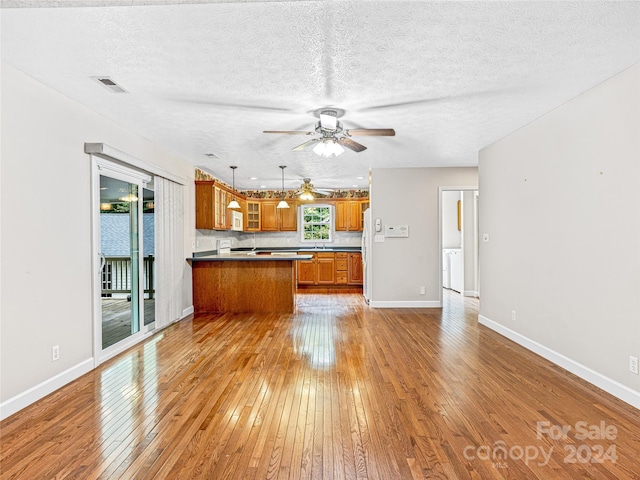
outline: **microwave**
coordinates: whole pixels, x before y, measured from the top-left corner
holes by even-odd
[[[232,211],[231,214],[231,230],[236,231],[243,231],[243,216],[242,212],[236,211]]]

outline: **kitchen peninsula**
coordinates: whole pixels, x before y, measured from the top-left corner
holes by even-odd
[[[243,312],[293,312],[296,283],[296,274],[295,261],[312,259],[312,254],[300,254],[296,252],[268,252],[243,251],[197,256],[188,259],[192,267],[194,313]]]

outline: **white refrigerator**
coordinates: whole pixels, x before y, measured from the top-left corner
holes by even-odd
[[[372,273],[371,265],[372,243],[373,232],[371,210],[370,208],[364,211],[364,220],[362,240],[361,251],[362,249],[363,275],[363,294],[366,302],[369,303],[371,299]]]

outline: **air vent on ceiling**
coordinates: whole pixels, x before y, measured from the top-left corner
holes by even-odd
[[[97,76],[93,77],[90,77],[113,93],[127,93],[127,91],[108,76]]]

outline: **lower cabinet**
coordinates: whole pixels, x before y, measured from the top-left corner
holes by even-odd
[[[313,257],[308,260],[301,260],[297,262],[297,284],[300,285],[362,285],[363,281],[362,258],[360,253],[348,252],[312,252]],[[301,254],[309,254],[309,252],[301,252]]]
[[[335,255],[336,284],[340,285],[342,284],[346,285],[348,282],[348,252],[336,252]]]
[[[313,258],[306,260],[297,261],[298,279],[298,285],[331,285],[335,284],[335,262],[334,253],[324,252],[313,253]]]
[[[348,253],[348,283],[354,285],[363,285],[363,272],[362,257],[361,253]]]

